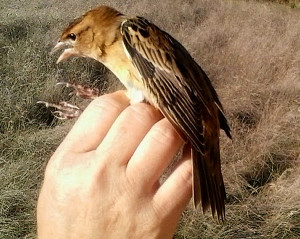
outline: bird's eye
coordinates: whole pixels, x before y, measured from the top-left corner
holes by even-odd
[[[69,38],[74,41],[76,40],[76,35],[74,33],[70,33],[68,36],[68,38]]]

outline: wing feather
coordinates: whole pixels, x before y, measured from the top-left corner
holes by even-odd
[[[218,218],[224,218],[224,210],[225,190],[221,170],[219,147],[219,131],[221,126],[230,137],[230,129],[223,113],[223,108],[214,89],[205,73],[201,68],[192,58],[184,47],[167,33],[161,30],[156,26],[140,16],[126,20],[122,23],[121,32],[123,36],[123,43],[132,60],[133,64],[142,76],[142,80],[146,89],[153,99],[160,99],[156,102],[158,107],[165,116],[172,124],[183,138],[191,142],[192,149],[194,184],[193,189],[195,206],[198,206],[201,199],[204,212],[210,204],[213,214],[217,211]]]

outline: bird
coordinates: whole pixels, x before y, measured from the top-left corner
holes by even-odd
[[[125,87],[131,104],[146,102],[157,109],[166,117],[186,143],[186,147],[190,147],[192,162],[192,194],[194,207],[205,213],[210,207],[213,218],[217,214],[218,221],[225,219],[225,209],[226,193],[221,168],[219,139],[220,135],[220,129],[223,129],[228,137],[232,139],[230,127],[224,113],[224,109],[212,84],[205,72],[196,62],[182,44],[166,32],[145,18],[138,16],[127,16],[110,6],[100,6],[92,9],[73,21],[64,29],[52,51],[63,50],[56,63],[64,61],[72,57],[88,57],[100,62],[116,75]]]

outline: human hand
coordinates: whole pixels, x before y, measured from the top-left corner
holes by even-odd
[[[148,104],[140,103],[129,107],[129,102],[123,91],[102,96],[94,100],[87,108],[51,158],[46,169],[44,183],[41,190],[38,202],[37,211],[38,234],[39,238],[137,238],[172,238],[182,212],[190,200],[192,192],[192,167],[190,158],[190,152],[184,152],[175,169],[166,181],[161,186],[158,180],[183,144],[182,140],[168,121],[162,118],[161,114]]]

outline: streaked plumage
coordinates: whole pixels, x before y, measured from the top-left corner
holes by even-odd
[[[59,58],[58,62],[73,56],[83,56],[93,58],[101,62],[113,72],[127,88],[131,103],[136,103],[145,100],[160,110],[165,117],[171,122],[181,136],[190,143],[193,162],[193,193],[194,203],[197,208],[202,201],[203,212],[210,206],[213,214],[217,213],[218,218],[224,219],[225,213],[225,190],[221,170],[219,144],[220,127],[226,132],[227,136],[231,138],[229,126],[223,112],[223,108],[213,87],[207,76],[182,45],[167,33],[145,19],[141,17],[130,18],[109,7],[102,6],[89,11],[85,15],[71,23],[62,34],[54,51],[64,46],[71,46],[65,50]]]

